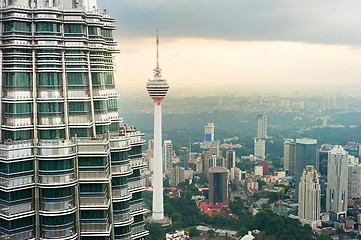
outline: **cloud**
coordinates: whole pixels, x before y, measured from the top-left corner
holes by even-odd
[[[240,41],[290,41],[314,43],[355,45],[361,45],[361,1],[356,0],[235,0],[102,0],[97,2],[100,8],[107,9],[110,14],[116,18],[118,30],[116,34],[120,37],[130,38],[139,37],[151,37],[155,35],[155,28],[159,25],[161,37],[213,38]]]

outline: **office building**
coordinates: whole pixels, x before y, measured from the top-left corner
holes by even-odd
[[[259,159],[265,159],[265,140],[257,138],[255,138],[254,141],[254,156]]]
[[[358,164],[348,165],[348,199],[361,199],[361,165],[357,163]]]
[[[296,169],[296,142],[290,142],[288,147],[289,149],[288,160],[289,158],[289,166],[288,175],[294,177],[295,177]]]
[[[227,169],[229,170],[235,167],[235,151],[233,150],[228,150],[226,153],[226,159]]]
[[[287,171],[289,170],[289,146],[291,142],[295,142],[294,141],[293,139],[286,139],[284,143],[284,170]]]
[[[176,186],[180,183],[185,182],[185,169],[183,167],[175,166],[174,168],[170,169],[169,185],[177,187]]]
[[[317,150],[317,166],[316,170],[320,173],[320,177],[323,179],[327,179],[328,158],[328,157],[332,147],[330,144],[324,144],[322,145],[321,145],[320,149]]]
[[[153,220],[159,221],[164,220],[163,193],[163,169],[162,146],[162,111],[161,104],[168,91],[169,87],[167,81],[162,78],[161,70],[159,66],[159,47],[158,28],[157,31],[157,62],[156,67],[154,70],[154,79],[148,80],[147,87],[148,92],[154,103],[154,157],[153,164],[154,162],[153,181],[153,195],[152,216]]]
[[[304,170],[300,180],[299,186],[298,203],[298,214],[300,221],[304,224],[309,224],[313,228],[317,227],[322,225],[320,216],[321,210],[321,190],[319,180],[319,175],[315,169],[313,165],[308,165]]]
[[[295,171],[295,175],[294,180],[296,189],[295,190],[296,195],[298,195],[298,190],[300,178],[302,174],[304,169],[307,165],[311,165],[315,167],[316,170],[316,160],[317,144],[317,140],[315,139],[301,138],[303,139],[296,139],[296,158]]]
[[[188,170],[189,168],[189,159],[190,155],[189,148],[187,147],[181,147],[181,150],[180,148],[179,153],[180,161],[185,170]]]
[[[209,202],[210,204],[214,204],[218,202],[228,202],[228,171],[226,168],[218,167],[214,167],[209,169]]]
[[[256,166],[255,167],[254,172],[255,176],[263,176],[263,166],[259,165],[258,165]]]
[[[170,169],[172,168],[173,162],[174,153],[173,148],[172,141],[170,140],[164,140],[163,147],[163,171],[165,172]]]
[[[326,197],[326,207],[327,211],[334,212],[337,216],[337,220],[341,217],[345,217],[347,212],[348,190],[348,153],[340,146],[334,146],[331,150],[329,154],[328,165],[327,190]]]
[[[204,141],[201,145],[201,148],[206,149],[207,149],[211,146],[214,141],[214,130],[215,126],[214,123],[208,123],[208,125],[204,127],[205,129],[205,134]]]
[[[260,160],[259,165],[263,166],[263,175],[268,175],[269,173],[269,163],[265,161],[261,161]]]
[[[262,113],[258,113],[260,114],[257,114],[257,138],[267,138],[267,115]]]
[[[0,162],[0,239],[85,239],[144,239],[148,232],[144,228],[143,215],[146,211],[141,196],[144,189],[142,170],[146,165],[142,155],[142,134],[124,123],[118,114],[118,104],[113,71],[113,54],[117,52],[112,34],[115,27],[113,18],[98,9],[95,0],[84,1],[66,0],[47,1],[23,0],[1,1],[1,13],[2,28],[0,54],[2,64],[0,81],[2,90],[0,96],[1,101]]]

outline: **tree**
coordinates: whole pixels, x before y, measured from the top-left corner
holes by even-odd
[[[210,237],[213,237],[215,235],[215,231],[212,229],[210,230],[208,230],[207,233]]]
[[[147,224],[145,227],[145,229],[149,231],[149,235],[148,239],[152,240],[156,240],[163,239],[165,237],[165,233],[162,228],[161,224],[153,222],[154,223]]]
[[[241,237],[247,234],[248,232],[248,230],[244,227],[243,227],[237,232],[237,236],[240,236]]]
[[[190,227],[189,230],[189,236],[192,237],[200,236],[200,231],[195,227]]]
[[[321,234],[322,235],[318,236],[317,240],[333,240],[333,238],[329,236]]]

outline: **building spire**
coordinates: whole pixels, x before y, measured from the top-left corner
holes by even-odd
[[[157,31],[156,46],[157,44],[156,51],[156,59],[157,65],[155,69],[154,70],[154,74],[155,78],[160,79],[161,77],[161,69],[159,67],[159,35],[158,28],[157,26]]]
[[[159,39],[158,30],[158,26],[157,28],[157,37],[156,41],[157,47],[157,57],[156,55],[157,59],[157,68],[159,68]]]

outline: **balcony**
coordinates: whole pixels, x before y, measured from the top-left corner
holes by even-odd
[[[117,223],[127,222],[131,220],[132,218],[129,212],[125,213],[119,214],[116,212],[114,212],[114,221],[115,225]]]
[[[91,123],[90,117],[91,116],[87,114],[85,115],[70,115],[69,118],[69,124],[78,125],[84,124],[88,124]]]
[[[0,202],[0,212],[1,214],[9,216],[17,214],[26,212],[33,211],[33,205],[31,200],[29,200],[25,204],[24,201],[21,201],[17,203],[10,203]],[[20,202],[24,202],[22,203]]]
[[[132,173],[132,169],[130,168],[129,164],[124,164],[122,165],[112,165],[111,170],[113,175],[114,174],[122,174],[126,175],[124,174],[130,175]]]
[[[75,175],[73,172],[68,174],[62,175],[55,175],[57,173],[53,173],[55,174],[53,175],[40,175],[44,172],[40,171],[39,172],[39,183],[42,184],[51,185],[64,184],[68,184],[74,181],[75,181]]]
[[[88,154],[91,153],[107,153],[108,151],[108,147],[107,140],[105,139],[93,139],[95,140],[84,138],[78,138],[79,142],[78,143],[78,153]]]
[[[38,151],[38,155],[47,156],[47,157],[54,156],[58,157],[61,156],[70,155],[75,154],[75,143],[74,145],[71,141],[53,140],[40,140],[39,142]]]
[[[68,98],[73,98],[80,99],[78,98],[85,99],[83,98],[89,99],[88,89],[78,90],[68,89]]]
[[[109,118],[107,113],[95,113],[95,120],[96,122],[100,122],[109,121]]]
[[[6,188],[11,188],[26,185],[33,184],[34,182],[32,174],[31,176],[26,176],[14,178],[4,178],[0,177],[0,186]]]
[[[9,159],[25,157],[29,157],[33,155],[33,141],[29,140],[30,141],[20,141],[12,142],[12,141],[0,143],[0,157],[5,159]]]
[[[32,97],[32,93],[29,89],[29,91],[19,91],[16,90],[12,91],[4,91],[4,98],[13,99],[31,99]]]
[[[19,115],[19,118],[4,118],[4,120],[3,124],[7,126],[18,126],[16,127],[25,126],[31,126],[33,124],[32,119],[31,117],[20,117]],[[30,114],[29,114],[30,116],[32,115]]]
[[[119,187],[114,187],[113,185],[112,190],[112,197],[115,198],[122,198],[129,197],[130,195],[130,194],[127,187],[123,188]]]
[[[143,157],[140,157],[136,158],[131,158],[130,160],[130,164],[132,168],[141,167],[145,166],[146,165],[146,161]]]
[[[129,179],[128,182],[128,186],[129,190],[135,190],[140,188],[144,188],[145,182],[144,178],[138,179],[140,178],[135,178],[138,180],[133,180]]]
[[[34,239],[34,233],[33,229],[30,229],[26,228],[23,232],[22,229],[15,231],[20,233],[15,233],[13,234],[0,232],[0,239],[5,240],[15,240],[30,239]]]
[[[48,126],[51,125],[51,126],[64,125],[64,122],[62,117],[39,117],[39,121],[38,125]]]
[[[80,180],[107,180],[109,179],[109,175],[108,170],[102,171],[82,171],[80,168],[79,176]]]
[[[86,207],[103,206],[108,206],[109,202],[109,200],[108,198],[103,196],[104,197],[84,197],[84,194],[80,194],[80,203],[81,207]]]
[[[38,91],[38,98],[47,99],[61,99],[63,98],[62,93],[62,91],[58,90],[54,90],[52,91]]]
[[[143,199],[139,199],[141,200],[137,200],[133,202],[131,202],[130,207],[130,211],[131,213],[134,212],[141,210],[144,210],[145,209],[145,205],[144,204]]]
[[[48,199],[42,198],[40,206],[40,209],[43,211],[47,211],[51,212],[58,211],[62,211],[74,208],[75,206],[73,197],[72,196],[70,197],[63,198],[61,199]]]
[[[128,142],[128,138],[124,136],[120,136],[115,139],[111,139],[110,146],[113,149],[122,149],[129,148],[130,146]]]

